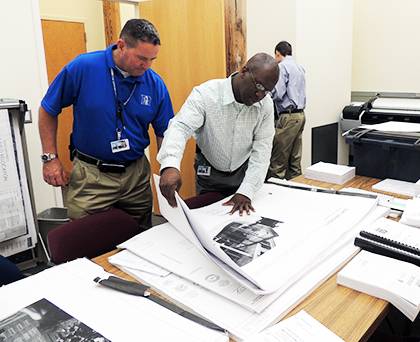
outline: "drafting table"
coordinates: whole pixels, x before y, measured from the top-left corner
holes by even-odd
[[[288,317],[303,309],[347,342],[366,341],[376,329],[388,312],[390,307],[387,302],[336,284],[336,275],[333,275],[311,294],[285,317]],[[305,179],[302,175],[294,179],[294,181],[311,185],[332,188],[336,190],[346,187],[352,187],[372,191],[371,186],[380,181],[379,179],[357,176],[350,181],[342,185],[333,184]],[[135,280],[108,262],[108,257],[118,252],[116,250],[93,259],[93,261],[100,265],[107,271],[115,274],[123,278]],[[400,196],[394,195],[394,197],[404,198],[404,196]]]

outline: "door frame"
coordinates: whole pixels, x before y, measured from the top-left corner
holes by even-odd
[[[40,31],[41,37],[43,37],[42,27],[41,22],[43,20],[51,20],[58,21],[73,22],[82,23],[86,29],[87,18],[80,17],[64,16],[50,15],[40,15]],[[45,50],[42,38],[41,38],[42,52],[40,48],[40,63],[42,63],[44,71],[43,75],[43,82],[42,97],[44,96],[49,86],[48,82],[47,65],[45,55]],[[53,187],[54,199],[57,207],[64,207],[64,200],[63,191],[61,187]],[[86,46],[87,44],[87,35],[85,30],[85,34]]]

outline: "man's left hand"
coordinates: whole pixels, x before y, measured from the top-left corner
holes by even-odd
[[[233,206],[232,211],[231,209],[230,214],[232,214],[237,211],[239,210],[239,214],[241,217],[244,211],[249,215],[251,211],[252,211],[256,212],[251,203],[251,200],[247,197],[243,195],[239,194],[235,194],[230,200],[224,203],[223,204],[223,205],[228,206],[228,205]]]

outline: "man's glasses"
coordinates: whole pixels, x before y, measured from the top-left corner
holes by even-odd
[[[248,71],[254,84],[254,85],[258,92],[262,92],[262,93],[266,94],[270,93],[270,90],[267,90],[261,83],[257,83],[253,74],[251,70],[249,68]]]

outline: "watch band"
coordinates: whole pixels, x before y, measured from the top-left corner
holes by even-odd
[[[48,162],[57,158],[58,158],[58,155],[54,153],[43,153],[41,156],[41,161],[44,163]]]

